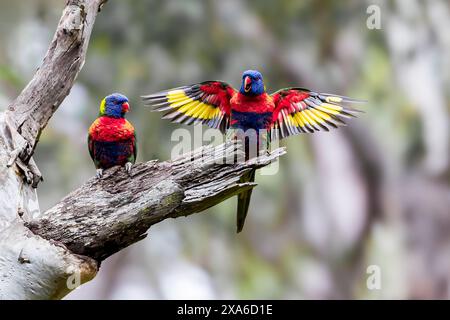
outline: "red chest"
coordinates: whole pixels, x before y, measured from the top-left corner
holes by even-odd
[[[273,112],[274,106],[273,99],[266,93],[262,94],[258,96],[246,96],[238,92],[231,100],[231,109],[241,112],[254,112],[258,113]]]
[[[134,127],[126,119],[122,118],[115,118],[103,116],[96,119],[93,123],[89,129],[89,133],[94,141],[117,141],[126,140],[134,137]]]

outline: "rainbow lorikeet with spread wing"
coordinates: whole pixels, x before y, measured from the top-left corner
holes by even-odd
[[[124,118],[125,114],[130,110],[128,97],[118,93],[114,93],[104,98],[101,103],[98,118],[93,122],[88,131],[88,144],[89,152],[97,170],[96,177],[101,178],[103,174],[103,170],[117,165],[121,166],[125,166],[126,171],[130,174],[132,166],[135,162],[137,154],[136,140],[136,136],[134,128],[131,123]]]
[[[207,81],[200,83],[176,88],[142,97],[146,104],[154,107],[155,111],[166,111],[164,118],[178,123],[193,124],[201,123],[220,130],[224,133],[229,129],[245,131],[252,129],[258,131],[263,129],[267,131],[266,139],[283,138],[302,133],[311,133],[322,130],[327,131],[331,128],[336,128],[341,125],[345,125],[344,118],[355,117],[354,112],[359,111],[351,108],[347,105],[359,101],[342,96],[317,93],[304,88],[294,87],[279,90],[270,95],[266,93],[261,73],[254,70],[248,70],[243,73],[241,86],[239,92],[223,81]],[[242,230],[249,206],[251,194],[251,190],[238,194],[237,223],[237,233]],[[253,182],[255,177],[255,171],[251,170],[240,182]],[[257,138],[258,151],[261,145]],[[248,148],[246,144],[246,153]]]

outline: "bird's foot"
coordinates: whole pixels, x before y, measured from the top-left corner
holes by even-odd
[[[125,169],[129,176],[130,175],[131,175],[132,164],[131,162],[127,162],[125,165]]]
[[[96,175],[97,179],[101,179],[103,176],[103,169],[97,169],[96,171]]]

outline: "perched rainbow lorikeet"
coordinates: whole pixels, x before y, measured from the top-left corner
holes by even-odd
[[[132,166],[135,162],[137,154],[136,140],[136,136],[134,128],[131,123],[124,118],[125,115],[130,109],[127,96],[117,93],[113,93],[102,100],[100,105],[99,116],[91,125],[88,132],[88,144],[89,152],[97,170],[96,174],[97,178],[101,178],[103,174],[103,170],[117,165],[121,166],[125,166],[126,171],[130,174]]]
[[[196,84],[176,88],[142,97],[146,104],[154,107],[155,111],[166,111],[164,118],[176,123],[193,124],[202,123],[226,133],[228,129],[246,131],[251,129],[257,131],[264,129],[269,133],[264,137],[269,144],[272,139],[286,137],[303,133],[311,133],[322,130],[329,131],[329,127],[336,128],[341,125],[345,125],[343,118],[355,117],[354,112],[359,111],[346,106],[351,103],[360,101],[337,95],[316,93],[304,88],[294,87],[279,90],[270,95],[266,93],[261,72],[253,70],[243,72],[241,88],[237,91],[224,81],[207,81]],[[237,232],[242,231],[249,206],[252,190],[238,194],[237,221]],[[255,178],[255,169],[242,178],[240,182],[253,182]],[[257,138],[258,151],[262,143]]]

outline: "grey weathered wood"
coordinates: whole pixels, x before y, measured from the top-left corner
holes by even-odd
[[[32,79],[19,96],[11,103],[6,112],[0,112],[0,299],[41,299],[60,298],[74,288],[68,284],[68,280],[75,279],[75,283],[80,284],[94,278],[98,267],[96,260],[74,254],[60,243],[49,241],[33,234],[23,223],[40,215],[35,187],[42,177],[32,158],[39,136],[51,117],[70,90],[77,75],[83,64],[92,28],[97,14],[104,0],[68,0],[53,39],[41,66]]]
[[[229,164],[217,163],[223,156],[228,156],[235,147],[230,143],[215,148],[205,147],[177,160],[166,162],[152,161],[136,165],[130,178],[120,167],[108,170],[102,180],[91,179],[44,214],[40,213],[35,188],[41,176],[32,156],[40,134],[59,105],[68,94],[83,64],[90,36],[97,13],[106,0],[68,0],[52,42],[41,66],[31,81],[11,104],[6,112],[0,113],[0,220],[0,299],[42,299],[61,298],[73,289],[72,280],[77,286],[95,277],[101,260],[144,237],[150,226],[166,218],[192,214],[203,210],[255,185],[248,183],[239,183],[240,176],[251,169],[267,165],[285,152],[280,148],[270,155],[265,155],[246,163]]]
[[[260,157],[244,163],[227,164],[223,159],[231,155],[237,146],[229,142],[216,147],[203,147],[177,160],[164,162],[151,161],[133,166],[131,177],[121,168],[117,167],[105,172],[105,176],[100,180],[93,178],[69,195],[39,218],[27,224],[34,234],[62,243],[74,253],[87,256],[100,261],[127,246],[144,238],[148,227],[165,219],[188,215],[202,211],[236,194],[254,187],[254,183],[239,183],[240,177],[253,168],[259,168],[267,165],[284,153],[284,149],[277,149],[269,155],[265,154]]]
[[[20,152],[20,158],[27,164],[32,155],[41,133],[56,110],[69,93],[76,78],[84,63],[90,36],[98,10],[104,1],[100,0],[68,0],[54,36],[43,62],[32,79],[15,100],[9,106],[7,111],[14,122],[18,131],[27,143],[27,147]]]

